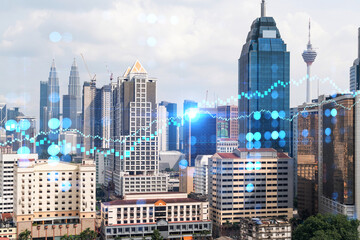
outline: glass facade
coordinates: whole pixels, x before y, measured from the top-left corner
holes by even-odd
[[[252,25],[245,44],[243,47],[239,61],[238,95],[239,115],[239,147],[251,149],[268,148],[272,148],[286,152],[289,152],[290,140],[290,124],[288,120],[284,120],[284,118],[289,118],[290,109],[289,102],[290,59],[290,53],[286,50],[286,45],[282,39],[273,17],[262,17],[255,20]]]
[[[354,97],[347,95],[333,99],[337,101],[324,104],[323,109],[323,162],[323,195],[328,198],[345,205],[350,205],[354,204],[354,154],[355,150],[354,133],[354,126],[355,112],[352,106],[354,103]]]

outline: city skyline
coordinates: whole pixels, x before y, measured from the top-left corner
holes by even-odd
[[[200,102],[205,98],[206,91],[209,90],[209,100],[214,101],[214,91],[221,100],[235,95],[237,68],[236,60],[252,20],[260,15],[260,1],[243,1],[239,2],[231,1],[221,4],[220,12],[228,12],[226,16],[211,11],[218,4],[210,1],[205,8],[201,2],[191,5],[186,0],[175,4],[155,4],[150,7],[146,2],[134,2],[132,8],[129,2],[113,2],[98,6],[90,2],[85,9],[80,7],[85,4],[77,3],[70,12],[67,2],[60,4],[58,11],[56,5],[37,7],[24,4],[16,11],[23,11],[22,19],[13,20],[10,16],[4,25],[0,25],[3,35],[0,47],[3,51],[3,57],[10,56],[0,68],[4,77],[14,78],[14,85],[5,85],[0,94],[0,102],[7,102],[10,107],[18,105],[26,115],[39,116],[38,108],[28,102],[38,102],[39,81],[45,81],[52,58],[55,58],[60,82],[60,96],[65,95],[67,91],[68,73],[73,58],[75,57],[79,66],[81,83],[90,80],[79,53],[84,54],[91,73],[96,73],[99,86],[110,82],[107,68],[114,73],[114,77],[120,76],[127,63],[139,59],[152,74],[160,79],[158,102],[164,100],[177,103],[180,107],[183,99],[190,99]],[[276,17],[278,26],[283,32],[282,37],[285,41],[291,54],[291,79],[298,80],[305,77],[306,70],[301,55],[307,39],[308,17],[312,18],[312,42],[318,48],[319,56],[311,72],[322,78],[330,77],[341,89],[349,89],[348,72],[351,65],[356,56],[357,28],[355,24],[348,24],[357,21],[350,19],[357,14],[343,14],[344,18],[335,22],[329,15],[335,11],[339,14],[356,8],[356,1],[349,1],[349,7],[338,8],[334,3],[329,3],[320,9],[319,3],[312,3],[312,9],[305,8],[307,2],[297,3],[288,3],[284,1],[267,2],[267,15]],[[291,94],[291,107],[305,102],[303,94]],[[143,33],[136,35],[122,22],[126,19]],[[291,86],[291,92],[305,92],[306,84],[304,80],[300,87]],[[320,93],[331,93],[331,84],[322,83]],[[69,15],[67,21],[59,21],[58,16],[65,12]],[[98,14],[101,20],[95,23],[86,18]],[[26,43],[20,41],[22,34],[29,34]],[[71,19],[79,23],[80,28],[68,23]],[[103,43],[116,48],[115,55]],[[281,13],[281,4],[289,11],[285,14]],[[123,17],[117,16],[116,11],[127,12]],[[5,3],[5,9],[14,7],[13,3]],[[52,32],[59,32],[62,36],[61,40],[56,42],[58,36]],[[94,31],[85,27],[94,23]],[[122,38],[121,31],[131,33]],[[214,43],[208,43],[208,38],[214,39]],[[314,88],[312,98],[316,98],[316,92]],[[203,58],[205,52],[210,56],[206,59]],[[218,24],[213,24],[214,15]],[[221,25],[230,26],[221,30]],[[40,49],[36,42],[43,43]],[[93,34],[96,28],[100,34]],[[76,14],[75,10],[80,10],[81,14]],[[16,68],[24,71],[11,71]],[[36,24],[28,26],[33,20]],[[334,26],[330,30],[328,25]],[[224,33],[228,38],[223,38]]]

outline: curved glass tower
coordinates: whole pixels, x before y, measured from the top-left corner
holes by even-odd
[[[273,18],[265,16],[265,0],[262,1],[261,17],[256,19],[252,24],[238,62],[238,94],[239,116],[239,147],[249,149],[272,148],[289,153],[290,126],[289,121],[282,119],[289,118],[290,109],[289,102],[290,59],[290,55]]]

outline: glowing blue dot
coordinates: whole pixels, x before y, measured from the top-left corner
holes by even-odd
[[[254,147],[252,142],[247,142],[246,147],[248,150],[254,149],[252,148]]]
[[[271,113],[271,117],[274,119],[276,119],[280,116],[279,115],[278,111],[274,111]]]
[[[309,114],[307,110],[303,110],[301,113],[304,118],[307,118]]]
[[[157,40],[153,37],[149,37],[147,40],[147,44],[151,47],[152,47],[156,46],[157,42]]]
[[[187,117],[191,119],[192,119],[196,118],[199,112],[198,108],[189,108],[186,112]]]
[[[279,145],[280,147],[284,147],[286,145],[286,141],[283,139],[282,138],[279,142]]]
[[[179,166],[181,169],[186,169],[184,168],[188,167],[188,161],[184,159],[182,159],[181,161],[180,159]]]
[[[302,136],[306,138],[307,136],[308,138],[308,133],[309,133],[307,129],[304,129],[302,132]]]
[[[273,99],[277,99],[279,95],[277,91],[275,90],[274,90],[271,95]]]
[[[325,142],[328,143],[332,142],[331,141],[331,137],[330,136],[326,136],[325,138]]]
[[[267,141],[268,140],[271,138],[271,133],[268,131],[264,133],[264,137]]]
[[[146,203],[147,202],[143,199],[139,199],[136,201],[136,205],[145,205]]]
[[[254,135],[251,133],[247,133],[246,138],[246,140],[250,142],[251,141],[254,139]]]
[[[255,141],[259,141],[261,138],[261,133],[259,132],[255,132],[257,133],[254,133],[253,137]]]
[[[21,119],[19,122],[19,126],[20,130],[24,131],[28,130],[31,126],[31,122],[30,124],[29,120],[25,119]]]
[[[257,161],[256,163],[255,161],[255,170],[260,170],[261,168],[261,162]]]
[[[62,37],[60,33],[58,32],[51,32],[49,35],[49,37],[50,41],[54,42],[58,42],[60,41]]]
[[[325,134],[328,136],[330,136],[331,132],[331,129],[330,128],[326,128],[325,130]]]
[[[60,150],[60,147],[58,145],[52,144],[54,145],[50,145],[48,148],[48,150],[47,150],[49,155],[51,156],[55,156],[55,155],[59,154]]]
[[[254,185],[251,183],[249,183],[246,187],[246,191],[248,192],[252,192],[254,189]]]
[[[334,117],[331,119],[331,123],[335,125],[337,123],[337,119],[338,118]]]
[[[61,190],[62,192],[66,192],[70,190],[71,186],[71,183],[68,181],[63,181],[61,184]]]
[[[247,163],[246,166],[246,170],[251,171],[254,169],[254,165],[251,161]]]
[[[191,145],[195,145],[197,142],[197,138],[195,136],[191,136]]]
[[[261,147],[261,142],[259,141],[255,141],[254,146],[255,149],[260,149]]]
[[[48,159],[48,164],[54,166],[55,166],[60,162],[60,158],[57,156],[50,156]]]
[[[272,139],[276,140],[277,138],[278,140],[279,135],[280,134],[276,131],[273,131],[271,134]]]
[[[285,115],[285,111],[281,110],[279,113],[279,117],[283,119],[284,117],[285,119],[286,113]]]
[[[8,120],[5,124],[5,129],[8,131],[13,131],[15,130],[17,126],[17,122],[14,120]]]
[[[65,32],[67,33],[63,33],[62,37],[63,41],[68,43],[72,41],[73,38],[71,33]]]
[[[48,125],[50,129],[55,129],[59,128],[60,124],[60,123],[59,119],[55,118],[53,118],[49,120]]]
[[[284,139],[286,136],[286,135],[285,131],[281,130],[279,133],[279,137],[280,139]]]
[[[273,128],[277,128],[279,125],[279,121],[275,119],[273,119],[271,123],[271,124]]]
[[[332,109],[331,112],[331,116],[335,117],[337,114],[337,110],[336,109]]]
[[[30,149],[28,147],[24,146],[20,147],[17,151],[17,154],[30,154]]]
[[[52,92],[49,96],[49,98],[48,96],[50,102],[55,103],[59,102],[60,101],[60,97],[58,93],[56,92]]]
[[[326,109],[324,113],[326,117],[328,117],[332,114],[331,113],[330,109]]]
[[[339,193],[336,192],[332,193],[332,198],[333,200],[337,200],[338,196],[338,194]]]
[[[64,118],[62,121],[62,127],[65,129],[67,129],[71,127],[72,123],[71,119],[67,118]]]
[[[254,119],[256,120],[260,120],[261,117],[261,113],[259,112],[254,112]]]
[[[66,155],[62,155],[61,157],[61,161],[64,162],[71,162],[71,156],[67,154]]]

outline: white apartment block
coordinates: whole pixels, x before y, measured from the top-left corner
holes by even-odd
[[[209,158],[213,157],[211,156],[213,155],[198,155],[195,160],[195,164],[194,183],[194,187],[195,193],[198,193],[203,195],[207,195],[208,193],[209,171],[209,166],[208,168],[209,162]]]
[[[210,197],[210,207],[211,213],[210,217],[217,226],[222,225],[228,221],[232,223],[238,222],[243,218],[263,218],[267,217],[278,218],[284,217],[290,219],[293,215],[293,159],[286,154],[272,149],[263,148],[257,150],[237,149],[232,153],[216,153],[210,160],[211,173],[209,193]]]
[[[232,153],[234,149],[238,148],[238,141],[237,139],[227,138],[218,138],[217,141],[217,152],[224,153]]]
[[[269,218],[265,219],[253,218],[251,219],[242,219],[240,223],[240,235],[241,239],[254,240],[266,240],[270,239],[275,240],[292,240],[292,228],[290,222],[286,220],[280,219]]]
[[[158,108],[157,119],[158,138],[159,142],[159,151],[163,152],[168,151],[169,147],[169,140],[168,142],[169,133],[168,114],[167,110],[165,106],[158,105],[157,108]]]
[[[189,237],[198,234],[204,237],[211,236],[211,222],[209,219],[209,209],[208,202],[188,198],[186,193],[146,193],[142,194],[133,194],[125,195],[123,199],[101,204],[102,234],[103,239],[112,239],[119,237],[122,239],[151,239],[151,235],[155,229],[159,230],[164,239],[177,239]]]
[[[26,158],[25,163],[26,165],[26,161],[34,161],[38,159],[38,154],[28,154],[24,155],[13,153],[0,153],[0,213],[13,213],[14,191],[14,164],[18,164],[17,163],[19,159]]]
[[[96,208],[95,210],[96,198],[96,170],[93,160],[83,160],[81,164],[68,163],[60,162],[56,164],[48,163],[47,160],[30,160],[26,165],[19,161],[14,170],[14,220],[17,226],[17,232],[20,233],[26,229],[32,232],[33,237],[43,238],[48,236],[59,237],[65,234],[75,235],[88,228],[94,231],[95,227]]]

